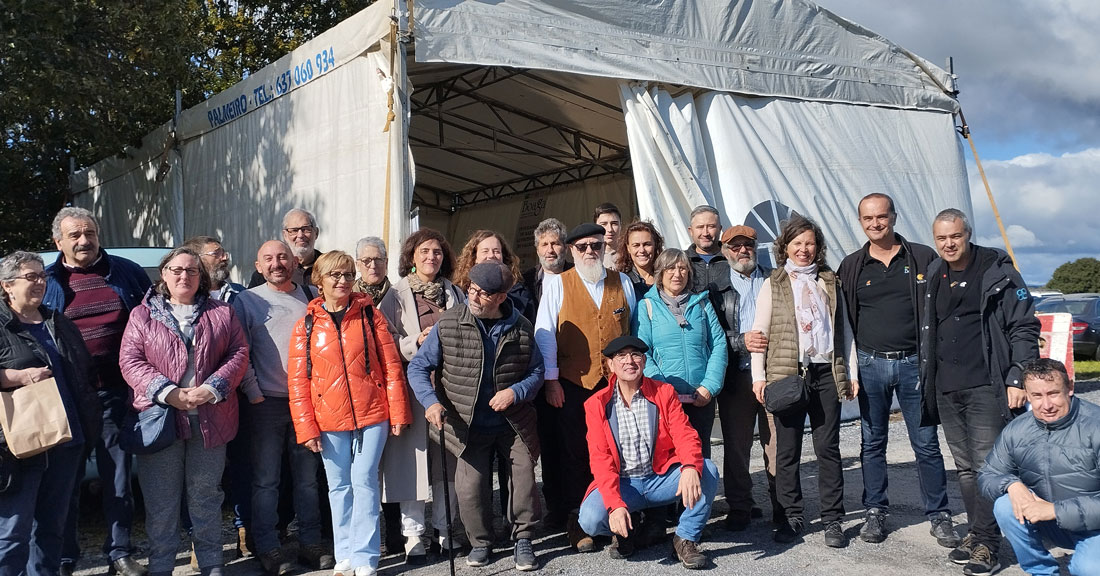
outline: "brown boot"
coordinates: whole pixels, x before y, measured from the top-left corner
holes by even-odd
[[[692,541],[683,539],[678,535],[674,535],[673,540],[673,548],[678,558],[686,569],[700,569],[706,566],[707,562],[706,556],[699,551],[696,543]]]
[[[592,537],[583,531],[578,522],[578,512],[574,511],[570,515],[567,526],[567,534],[570,545],[578,552],[586,553],[595,551],[595,543]]]
[[[242,526],[238,528],[238,533],[237,554],[238,558],[243,558],[252,556],[253,554],[251,543],[251,539],[246,528]]]

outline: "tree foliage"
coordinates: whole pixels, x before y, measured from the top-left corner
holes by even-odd
[[[185,109],[230,86],[366,6],[374,0],[291,0],[264,2],[253,0],[79,0],[46,2],[0,1],[0,120],[5,134],[0,152],[0,255],[16,249],[38,249],[50,247],[49,226],[53,214],[68,200],[70,161],[78,169],[140,144],[141,137],[173,117],[176,89],[181,90]]]
[[[1093,258],[1082,258],[1075,261],[1065,263],[1057,268],[1054,272],[1047,288],[1065,293],[1100,292],[1100,260]]]

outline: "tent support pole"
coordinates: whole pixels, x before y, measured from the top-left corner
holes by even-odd
[[[1006,250],[1013,262],[1015,268],[1019,271],[1020,269],[1018,261],[1014,253],[990,186],[967,123],[960,107],[959,114],[962,125],[961,134],[968,141],[992,209],[994,215],[1004,242]]]

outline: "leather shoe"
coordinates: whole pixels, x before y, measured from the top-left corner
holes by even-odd
[[[111,562],[108,570],[108,574],[118,574],[121,576],[147,576],[148,572],[145,567],[129,556],[125,556]]]

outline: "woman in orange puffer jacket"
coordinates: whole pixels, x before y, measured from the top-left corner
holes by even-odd
[[[369,576],[376,572],[380,554],[379,519],[380,507],[379,462],[388,434],[399,435],[412,419],[401,360],[383,315],[376,310],[370,296],[353,292],[354,262],[348,254],[336,251],[320,256],[314,266],[311,279],[321,295],[308,305],[306,317],[296,324],[291,340],[288,375],[291,414],[298,442],[321,454],[328,482],[336,559],[335,574]]]

